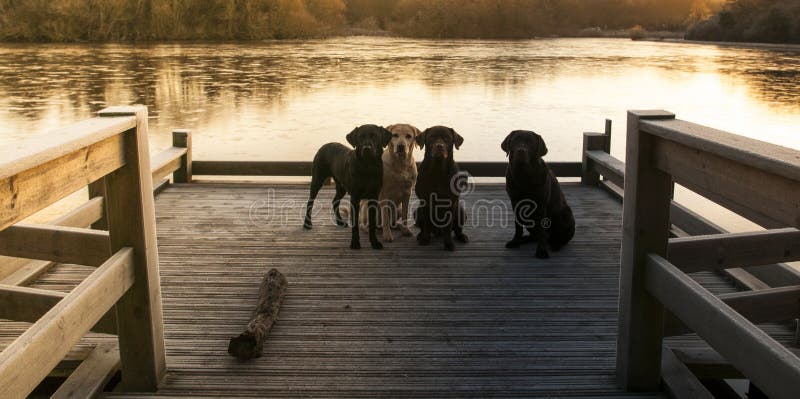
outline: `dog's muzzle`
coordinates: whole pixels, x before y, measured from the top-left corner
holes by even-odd
[[[406,146],[403,144],[399,144],[398,146],[397,144],[395,151],[397,155],[401,157],[405,157],[406,153]]]
[[[434,148],[434,155],[435,155],[442,158],[447,159],[449,154],[448,155],[447,147],[443,144],[436,144]]]
[[[374,147],[370,146],[365,146],[361,148],[360,153],[361,157],[364,158],[375,158],[376,156],[376,151]]]

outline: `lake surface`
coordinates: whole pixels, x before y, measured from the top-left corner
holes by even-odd
[[[171,128],[188,128],[194,131],[195,160],[311,160],[320,144],[340,140],[357,125],[367,123],[386,125],[403,121],[422,128],[439,123],[452,126],[466,138],[457,160],[505,160],[499,144],[510,129],[536,130],[546,138],[550,151],[548,160],[580,161],[582,131],[602,131],[605,118],[614,120],[613,155],[624,159],[625,111],[629,109],[668,109],[684,119],[794,148],[800,148],[800,51],[676,43],[636,42],[624,39],[549,39],[518,41],[439,41],[362,37],[323,40],[227,44],[97,45],[0,45],[0,145],[86,118],[108,105],[141,103],[150,107],[151,146],[154,150],[170,145]]]

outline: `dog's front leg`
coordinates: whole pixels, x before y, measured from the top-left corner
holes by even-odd
[[[373,249],[383,249],[382,243],[378,240],[377,235],[378,202],[374,198],[367,201],[368,230],[370,243]]]
[[[546,212],[543,216],[539,221],[536,227],[539,231],[537,248],[535,254],[536,258],[542,259],[546,259],[550,257],[549,252],[549,248],[548,231],[551,226],[552,222],[548,217]]]
[[[409,212],[410,204],[410,192],[403,195],[401,202],[402,210],[402,221],[399,223],[399,227],[403,236],[410,236],[413,234],[408,227],[408,221],[410,210]]]
[[[381,221],[383,236],[384,241],[389,242],[393,242],[393,236],[391,230],[391,207],[392,205],[390,200],[385,200],[380,202],[381,212]]]
[[[430,204],[421,204],[417,211],[416,218],[421,230],[417,236],[417,240],[420,245],[430,245],[431,243],[431,206]]]
[[[360,202],[360,198],[356,198],[351,195],[351,229],[352,233],[351,238],[351,249],[361,249],[360,241],[359,226]]]
[[[444,248],[449,251],[454,251],[455,247],[453,241],[453,224],[456,223],[456,215],[453,211],[453,205],[449,204],[450,206],[445,209],[441,209],[444,211],[443,218],[444,223],[442,227],[443,233],[444,244]]]

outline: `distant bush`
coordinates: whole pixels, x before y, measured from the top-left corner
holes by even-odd
[[[719,13],[706,20],[696,23],[687,31],[686,38],[690,40],[725,41],[784,43],[800,43],[800,0],[734,0],[726,5]]]

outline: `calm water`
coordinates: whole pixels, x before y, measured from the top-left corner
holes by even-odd
[[[422,128],[435,124],[451,125],[466,138],[457,160],[504,160],[499,144],[508,131],[523,128],[537,131],[548,139],[551,160],[580,160],[581,132],[602,130],[604,118],[614,119],[615,131],[612,153],[623,158],[625,109],[663,108],[678,113],[678,117],[790,147],[800,148],[800,52],[687,44],[637,42],[621,39],[556,39],[521,41],[429,41],[386,38],[342,38],[328,40],[237,44],[93,45],[0,45],[0,144],[43,132],[56,126],[86,118],[108,105],[142,103],[150,107],[151,147],[155,150],[169,145],[171,128],[193,128],[196,160],[310,160],[321,143],[344,140],[345,134],[358,124],[408,122]]]

